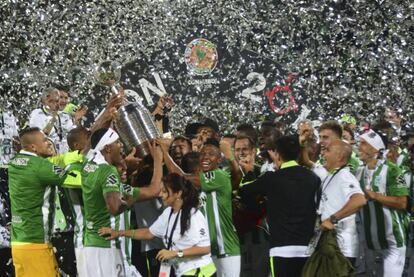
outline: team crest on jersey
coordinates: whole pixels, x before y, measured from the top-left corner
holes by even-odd
[[[28,164],[29,159],[27,158],[16,158],[12,160],[11,163],[11,164],[19,166],[27,166]]]
[[[87,164],[86,166],[85,164],[84,170],[85,172],[90,173],[95,172],[98,167],[97,165],[91,164]]]
[[[115,175],[111,174],[113,175],[108,176],[107,179],[107,186],[117,186],[115,185],[119,182],[118,181]]]
[[[215,172],[213,171],[209,172],[204,173],[205,179],[209,182],[215,179]]]

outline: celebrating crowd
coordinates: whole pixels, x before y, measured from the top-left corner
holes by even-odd
[[[284,122],[267,121],[235,126],[234,133],[222,134],[218,123],[206,117],[200,122],[186,122],[186,128],[172,136],[168,130],[168,113],[173,103],[168,96],[161,97],[151,113],[162,137],[146,142],[150,155],[139,157],[135,148],[126,150],[114,125],[118,108],[126,101],[123,92],[108,97],[106,106],[88,129],[82,122],[89,110],[70,103],[69,92],[52,87],[42,94],[40,107],[32,111],[24,127],[19,131],[15,116],[9,111],[1,110],[0,161],[0,275],[15,276],[218,276],[232,277],[245,276],[383,276],[390,277],[414,275],[412,213],[414,158],[414,132],[403,127],[401,116],[391,109],[386,109],[373,123],[359,122],[350,115],[339,115],[338,120],[329,120],[320,124],[305,119],[294,126],[286,126]]]

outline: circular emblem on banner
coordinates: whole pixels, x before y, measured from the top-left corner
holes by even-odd
[[[206,75],[211,73],[215,68],[217,64],[218,60],[218,56],[216,46],[211,42],[202,38],[198,38],[200,39],[195,39],[188,44],[185,51],[185,61],[187,65],[188,70],[192,73],[198,75]]]

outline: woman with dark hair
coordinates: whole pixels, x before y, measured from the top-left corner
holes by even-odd
[[[199,198],[198,191],[187,181],[182,177],[177,174],[170,174],[163,178],[164,185],[160,195],[164,205],[168,207],[163,212],[150,228],[145,228],[134,230],[124,230],[116,231],[109,228],[102,228],[99,232],[101,236],[106,236],[108,240],[115,239],[123,236],[138,240],[150,240],[156,237],[163,239],[166,249],[160,250],[156,258],[163,262],[167,262],[174,267],[177,276],[215,276],[216,270],[210,255],[210,242],[206,220],[202,213],[198,210],[199,202]]]

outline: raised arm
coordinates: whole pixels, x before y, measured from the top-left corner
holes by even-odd
[[[199,188],[201,185],[200,179],[199,175],[188,174],[183,171],[173,160],[168,151],[169,145],[168,140],[164,139],[159,139],[157,141],[161,147],[163,154],[165,164],[167,168],[170,173],[175,173],[181,176],[182,176],[189,181],[195,186]]]
[[[152,199],[158,197],[160,193],[162,186],[162,182],[161,182],[163,174],[162,169],[163,158],[163,154],[160,146],[155,144],[157,143],[154,140],[150,146],[154,162],[153,165],[154,169],[153,174],[150,185],[147,187],[141,187],[140,190],[138,201],[142,201]]]
[[[221,139],[220,144],[220,149],[224,156],[229,162],[230,164],[231,178],[232,186],[233,190],[239,189],[238,188],[242,178],[242,173],[239,165],[234,156],[233,152],[232,147],[227,141]]]

